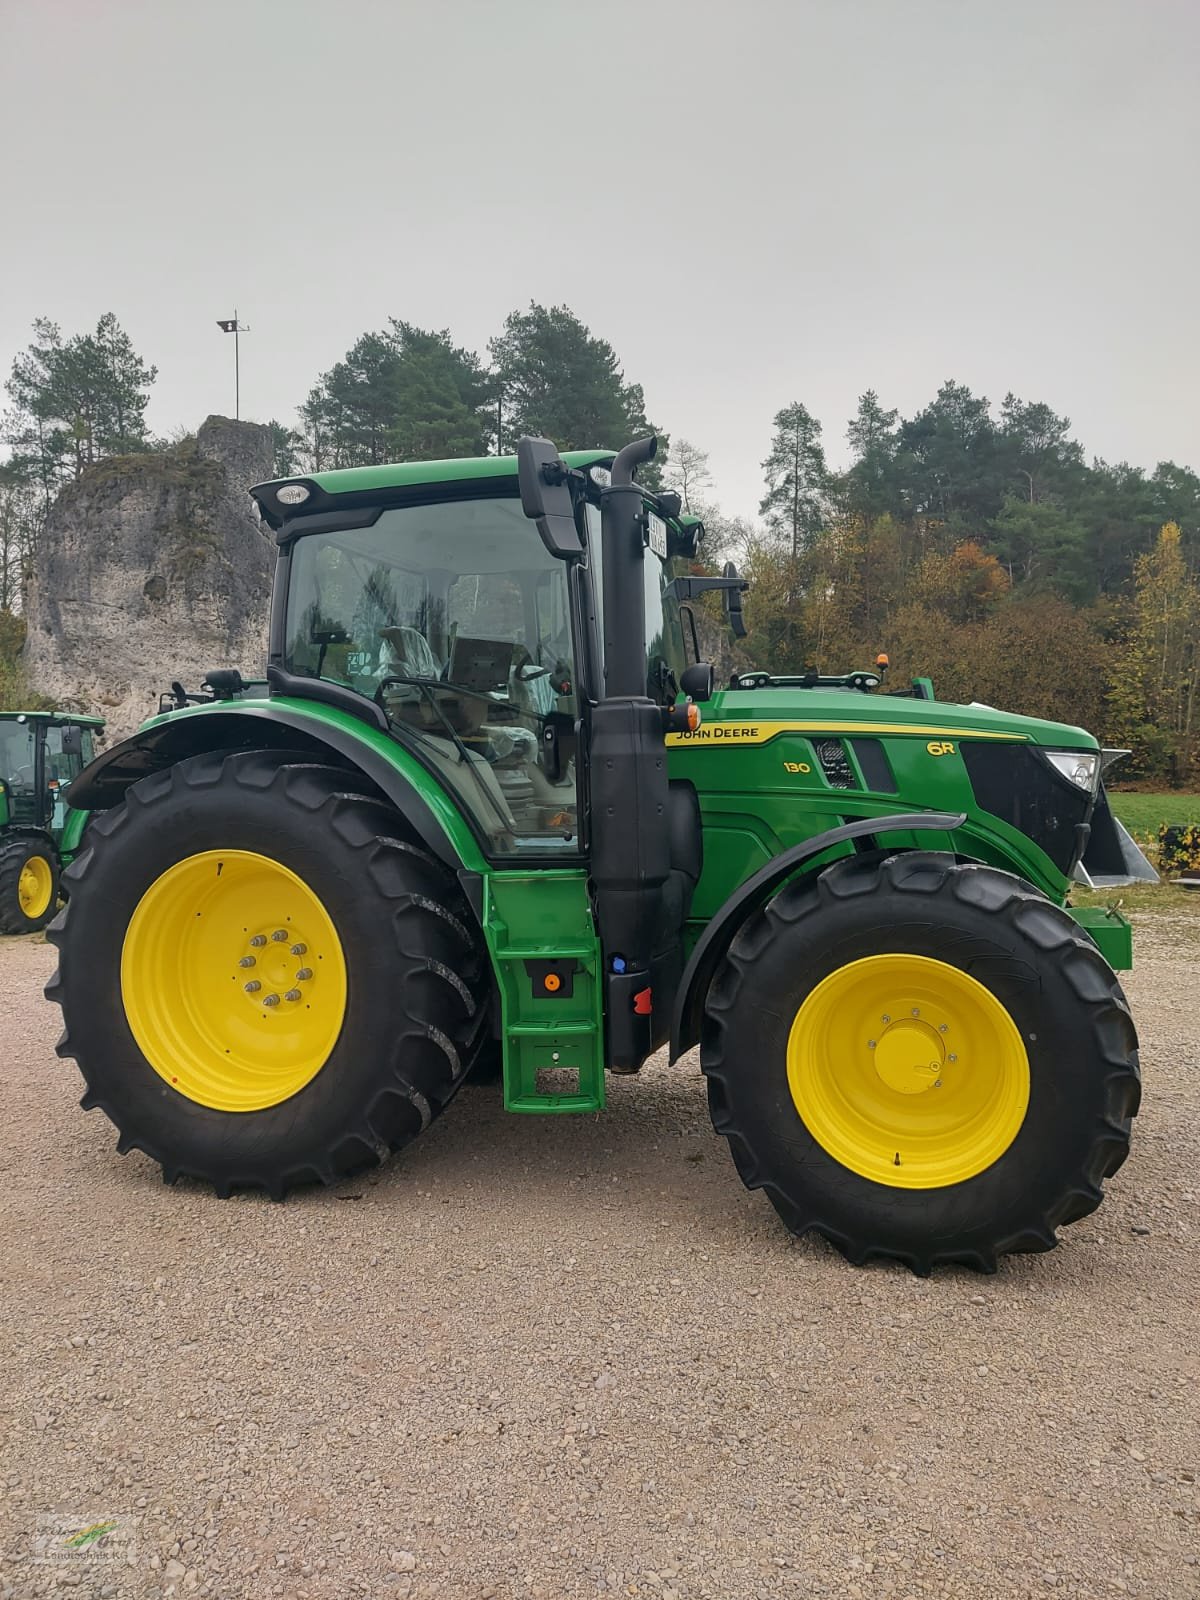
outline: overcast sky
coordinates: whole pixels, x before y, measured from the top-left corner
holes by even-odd
[[[242,340],[243,415],[289,419],[315,379],[363,331],[396,314],[482,351],[508,311],[531,300],[566,304],[613,344],[659,425],[706,448],[727,510],[755,511],[773,412],[799,398],[823,421],[831,460],[844,459],[844,425],[866,387],[907,415],[951,375],[998,403],[1008,389],[1069,413],[1088,453],[1149,466],[1166,457],[1200,467],[1200,0],[421,0],[0,0],[0,368],[5,374],[39,314],[79,332],[111,308],[159,374],[149,418],[161,433],[232,408],[232,347],[214,323],[237,309],[253,331]]]

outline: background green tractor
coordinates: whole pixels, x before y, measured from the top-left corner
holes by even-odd
[[[763,1188],[790,1229],[821,1232],[853,1261],[890,1256],[923,1273],[944,1261],[992,1271],[1001,1252],[1051,1249],[1057,1227],[1093,1210],[1126,1152],[1139,1092],[1135,1029],[1112,967],[1130,965],[1130,929],[1119,917],[1064,909],[1102,789],[1097,741],[1080,729],[934,700],[927,682],[888,696],[873,670],[833,677],[744,674],[719,689],[699,655],[692,603],[716,587],[739,625],[741,580],[694,575],[699,525],[633,478],[655,441],[561,457],[546,440],[522,440],[517,456],[337,471],[263,485],[252,492],[278,543],[266,692],[249,692],[235,671],[211,675],[205,704],[183,695],[83,775],[76,799],[94,814],[54,939],[61,965],[47,992],[64,1010],[63,1054],[76,1057],[95,1105],[165,1173],[283,1194],[378,1162],[426,1128],[478,1063],[499,1060],[509,1111],[559,1114],[602,1108],[606,1072],[633,1073],[664,1043],[675,1057],[698,1043],[713,1116],[747,1185]]]
[[[71,862],[87,817],[67,805],[67,789],[93,757],[94,736],[104,727],[101,719],[40,712],[0,712],[0,935],[35,932],[52,920],[57,904],[61,869]]]

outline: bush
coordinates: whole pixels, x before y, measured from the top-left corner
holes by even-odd
[[[1200,824],[1176,825],[1162,824],[1158,834],[1158,856],[1160,868],[1165,872],[1200,873]]]

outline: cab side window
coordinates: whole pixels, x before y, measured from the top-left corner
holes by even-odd
[[[665,562],[648,549],[644,561],[646,647],[647,657],[647,695],[661,705],[673,705],[679,691],[680,678],[687,664],[685,642],[677,606],[666,597],[666,589],[672,578],[669,561]]]
[[[63,752],[62,727],[51,726],[46,731],[45,754],[45,775],[47,786],[68,785],[82,771],[83,759],[81,755],[73,755]]]

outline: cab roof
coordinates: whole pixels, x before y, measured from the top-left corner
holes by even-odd
[[[431,489],[459,482],[483,482],[489,480],[516,480],[519,459],[514,455],[454,458],[339,469],[278,479],[251,487],[250,492],[269,524],[277,528],[285,518],[330,508],[330,497],[349,495],[366,497],[382,491]],[[583,469],[612,462],[615,450],[594,449],[562,452],[562,459],[568,467]],[[308,488],[311,497],[301,509],[281,504],[275,496],[282,486],[296,484]]]
[[[56,725],[71,724],[102,728],[105,722],[102,718],[89,715],[54,711],[0,711],[0,721],[45,721]]]

